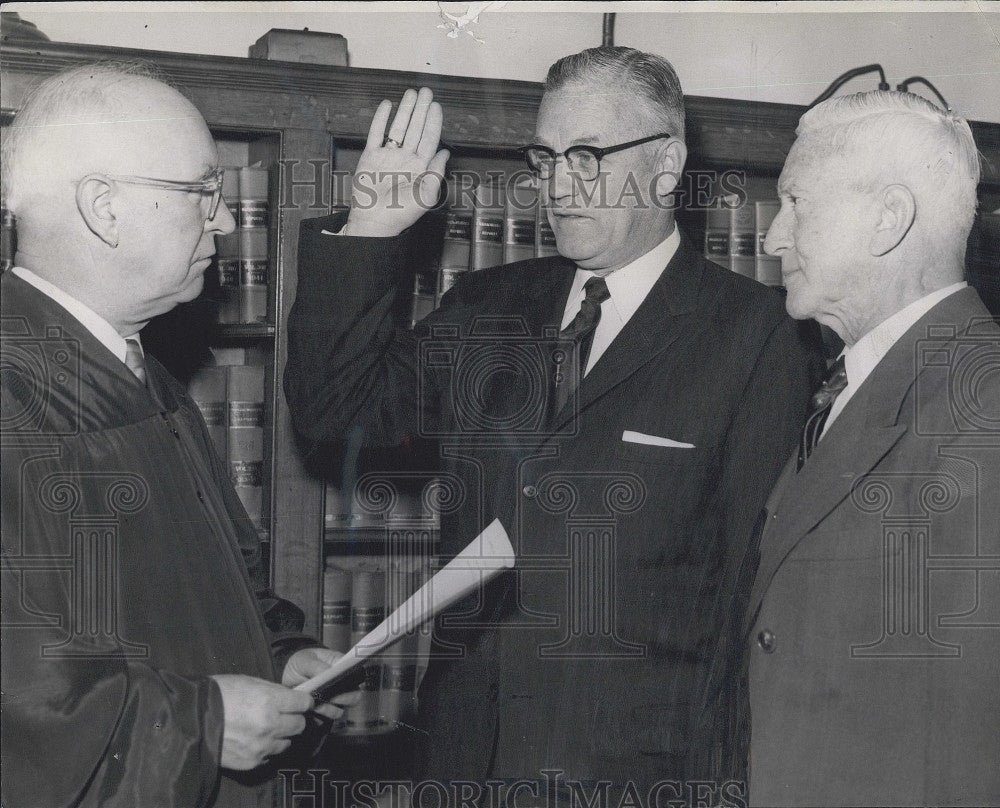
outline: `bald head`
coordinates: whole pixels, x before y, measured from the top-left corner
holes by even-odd
[[[49,280],[108,320],[127,336],[151,318],[200,293],[204,273],[215,251],[214,234],[233,231],[234,221],[223,204],[210,220],[211,192],[200,191],[218,166],[217,148],[205,122],[193,104],[147,69],[130,64],[103,63],[78,67],[50,77],[30,94],[9,129],[3,149],[3,184],[8,206],[17,219],[17,263]]]
[[[178,92],[164,83],[150,67],[127,63],[104,63],[78,67],[50,77],[29,94],[11,126],[3,148],[3,190],[9,209],[21,218],[34,206],[73,194],[72,183],[90,172],[121,173],[155,172],[171,156],[161,148],[186,134],[209,134],[196,108]]]

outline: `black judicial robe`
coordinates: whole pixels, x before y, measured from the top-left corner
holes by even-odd
[[[91,805],[157,808],[272,805],[268,771],[219,774],[224,705],[211,674],[240,673],[272,680],[291,652],[313,642],[293,633],[301,628],[301,611],[265,590],[257,536],[213,448],[198,410],[182,388],[152,357],[147,360],[150,390],[61,306],[8,272],[2,277],[3,349],[2,535],[3,553],[2,711],[3,803],[7,808]]]

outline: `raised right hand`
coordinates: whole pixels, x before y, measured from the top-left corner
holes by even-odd
[[[249,676],[233,674],[221,674],[212,677],[218,685],[222,694],[224,710],[224,724],[221,766],[236,770],[254,769],[269,757],[280,753],[290,746],[290,738],[302,732],[306,725],[304,713],[313,707],[313,699],[309,694]]]
[[[416,92],[411,89],[404,93],[391,126],[385,134],[392,103],[386,100],[381,101],[372,120],[365,148],[359,160],[354,177],[351,211],[342,235],[387,237],[397,235],[415,223],[423,213],[436,203],[449,153],[445,150],[437,150],[442,126],[443,114],[440,104],[434,102],[431,90],[425,87]]]

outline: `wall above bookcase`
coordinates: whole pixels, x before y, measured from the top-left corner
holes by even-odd
[[[5,78],[1,104],[6,111],[16,107],[31,78],[86,61],[114,58],[152,60],[197,104],[219,87],[227,88],[239,102],[215,104],[209,123],[216,127],[235,126],[250,119],[263,128],[323,129],[342,138],[364,139],[377,104],[384,98],[397,99],[407,87],[429,86],[445,109],[444,140],[460,149],[510,151],[530,141],[542,88],[541,83],[492,79],[478,79],[422,73],[312,65],[166,52],[117,49],[61,43],[5,43],[2,48]],[[700,167],[739,167],[754,173],[778,175],[794,137],[794,129],[806,106],[687,96],[687,133],[692,165]],[[1000,194],[1000,123],[969,122],[984,162],[982,183]]]

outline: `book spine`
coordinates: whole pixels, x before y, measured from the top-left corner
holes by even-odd
[[[504,204],[502,186],[496,183],[481,183],[475,190],[474,200],[470,270],[476,271],[503,264],[504,216]]]
[[[509,189],[505,206],[503,263],[507,264],[533,258],[535,254],[535,233],[538,202],[538,187],[532,178],[526,178],[513,183]]]
[[[219,293],[219,304],[217,314],[217,321],[222,324],[234,324],[240,322],[240,232],[216,235],[216,262]]]
[[[410,323],[412,327],[435,309],[437,281],[436,272],[420,270],[415,273]]]
[[[241,228],[239,232],[240,244],[239,298],[240,302],[240,322],[247,323],[263,322],[267,320],[268,274],[268,247],[267,238],[268,234],[266,229],[249,229]]]
[[[704,253],[705,258],[727,269],[731,268],[729,249],[729,227],[730,213],[728,209],[724,207],[706,209],[706,219]]]
[[[535,238],[535,257],[546,257],[558,255],[556,239],[548,218],[546,207],[540,202],[537,208],[536,215]]]
[[[238,184],[239,190],[238,221],[239,227],[255,229],[269,227],[268,180],[268,169],[258,166],[240,166]]]
[[[355,645],[385,618],[386,572],[381,570],[355,570],[353,574],[351,597],[351,646]],[[374,734],[384,728],[380,719],[379,697],[382,684],[382,655],[374,655],[363,665],[364,679],[360,687],[362,695],[357,704],[344,710],[345,732],[349,734]]]
[[[250,517],[258,527],[262,526],[263,508],[263,431],[264,367],[257,365],[234,365],[228,367],[228,457],[230,478]]]
[[[267,318],[268,300],[268,232],[269,227],[268,170],[257,166],[240,167],[239,174],[240,293],[240,321],[246,323],[266,322]]]
[[[382,688],[380,696],[380,718],[393,729],[400,721],[411,716],[415,709],[417,650],[418,633],[414,629],[384,652],[384,660]],[[398,565],[389,575],[392,585],[387,608],[394,609],[404,602],[414,591],[414,575],[404,563]]]
[[[729,245],[729,252],[732,271],[750,278],[756,278],[756,250],[755,213],[754,206],[748,202],[730,210]]]
[[[328,561],[324,570],[323,585],[322,629],[322,641],[325,646],[335,651],[346,652],[350,649],[351,629],[351,601],[352,577],[350,571],[339,568],[333,562]]]
[[[472,233],[472,209],[455,201],[447,211],[438,278],[437,302],[440,302],[440,298],[453,285],[459,274],[468,270],[470,265]]]
[[[188,392],[200,410],[212,441],[221,459],[227,463],[227,427],[226,423],[228,375],[226,367],[206,366],[199,369],[192,377],[188,386]]]
[[[14,265],[15,245],[15,221],[12,213],[4,206],[0,205],[0,273],[7,271]]]
[[[756,278],[760,283],[770,286],[782,286],[781,263],[780,258],[768,255],[764,250],[764,243],[768,230],[776,217],[780,208],[780,203],[776,200],[759,200],[754,203],[755,208],[756,234]]]

